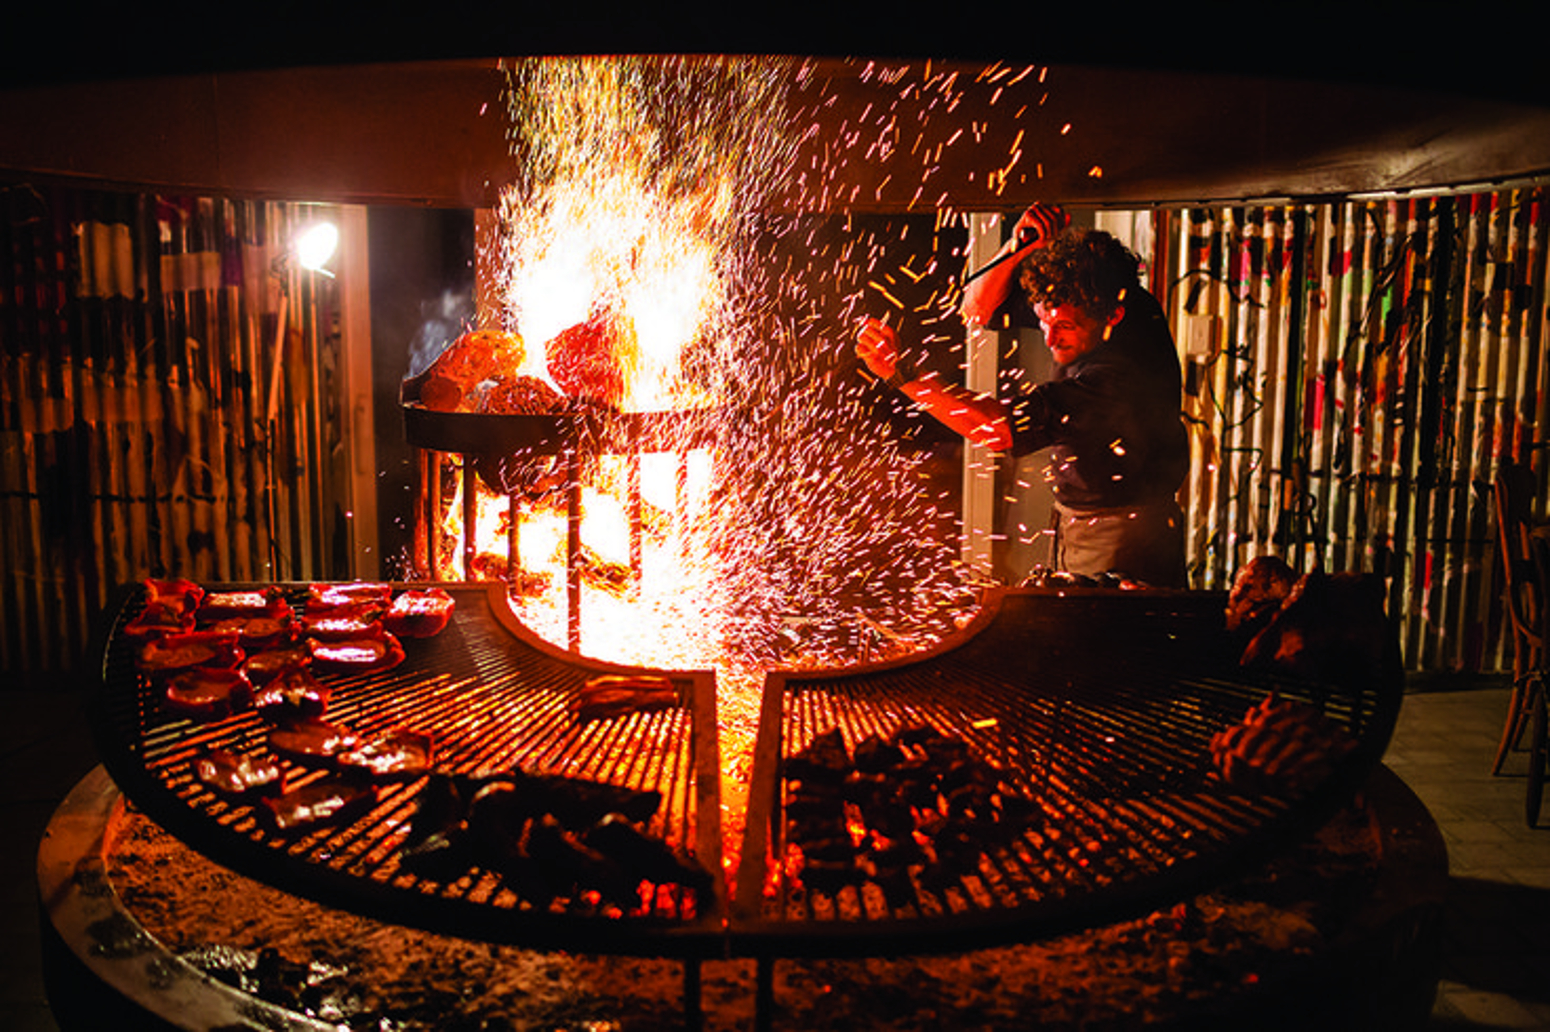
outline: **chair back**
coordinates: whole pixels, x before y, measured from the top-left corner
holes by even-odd
[[[1550,574],[1550,559],[1543,536],[1533,533],[1532,503],[1535,485],[1532,472],[1526,465],[1507,463],[1500,467],[1493,486],[1504,581],[1504,595],[1517,646],[1537,652],[1543,650],[1546,638],[1545,624],[1548,616],[1545,593],[1546,576]]]

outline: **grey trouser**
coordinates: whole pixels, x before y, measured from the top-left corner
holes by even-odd
[[[1132,507],[1086,510],[1076,510],[1055,502],[1058,547],[1057,560],[1060,569],[1091,577],[1112,573],[1156,587],[1185,588],[1187,583],[1184,553],[1184,516],[1176,502],[1171,499]]]

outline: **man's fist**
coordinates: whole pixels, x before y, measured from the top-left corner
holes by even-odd
[[[899,356],[897,330],[876,319],[870,317],[864,320],[858,334],[857,354],[873,373],[880,379],[887,380],[896,370]]]
[[[1025,248],[1043,246],[1070,224],[1070,217],[1061,207],[1036,203],[1024,212],[1015,227],[1016,246],[1020,250]]]

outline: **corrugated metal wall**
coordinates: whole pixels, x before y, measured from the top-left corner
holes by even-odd
[[[1380,572],[1388,579],[1390,612],[1400,620],[1407,665],[1421,671],[1498,671],[1510,665],[1510,650],[1504,654],[1490,484],[1503,461],[1532,462],[1541,484],[1536,513],[1545,516],[1546,360],[1546,223],[1542,188],[1491,193],[1259,207],[1200,208],[1158,212],[1152,283],[1165,293],[1186,360],[1187,413],[1193,426],[1195,461],[1187,493],[1193,536],[1189,546],[1195,587],[1226,588],[1235,569],[1257,554],[1279,553],[1297,568]]]
[[[33,676],[77,668],[94,618],[115,585],[168,574],[225,582],[342,576],[329,517],[338,490],[330,475],[339,422],[335,378],[336,282],[286,261],[287,241],[308,210],[295,204],[53,188],[23,184],[0,187],[0,631],[0,671]]]

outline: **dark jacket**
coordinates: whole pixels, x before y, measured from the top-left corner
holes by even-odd
[[[1160,305],[1150,293],[1133,287],[1125,302],[1125,315],[1107,339],[1057,371],[1053,380],[1026,389],[1011,399],[1014,453],[1020,455],[1046,447],[1050,448],[1052,488],[1057,501],[1074,509],[1096,509],[1137,505],[1172,498],[1182,483],[1189,465],[1189,441],[1180,416],[1181,374],[1176,348]]]

